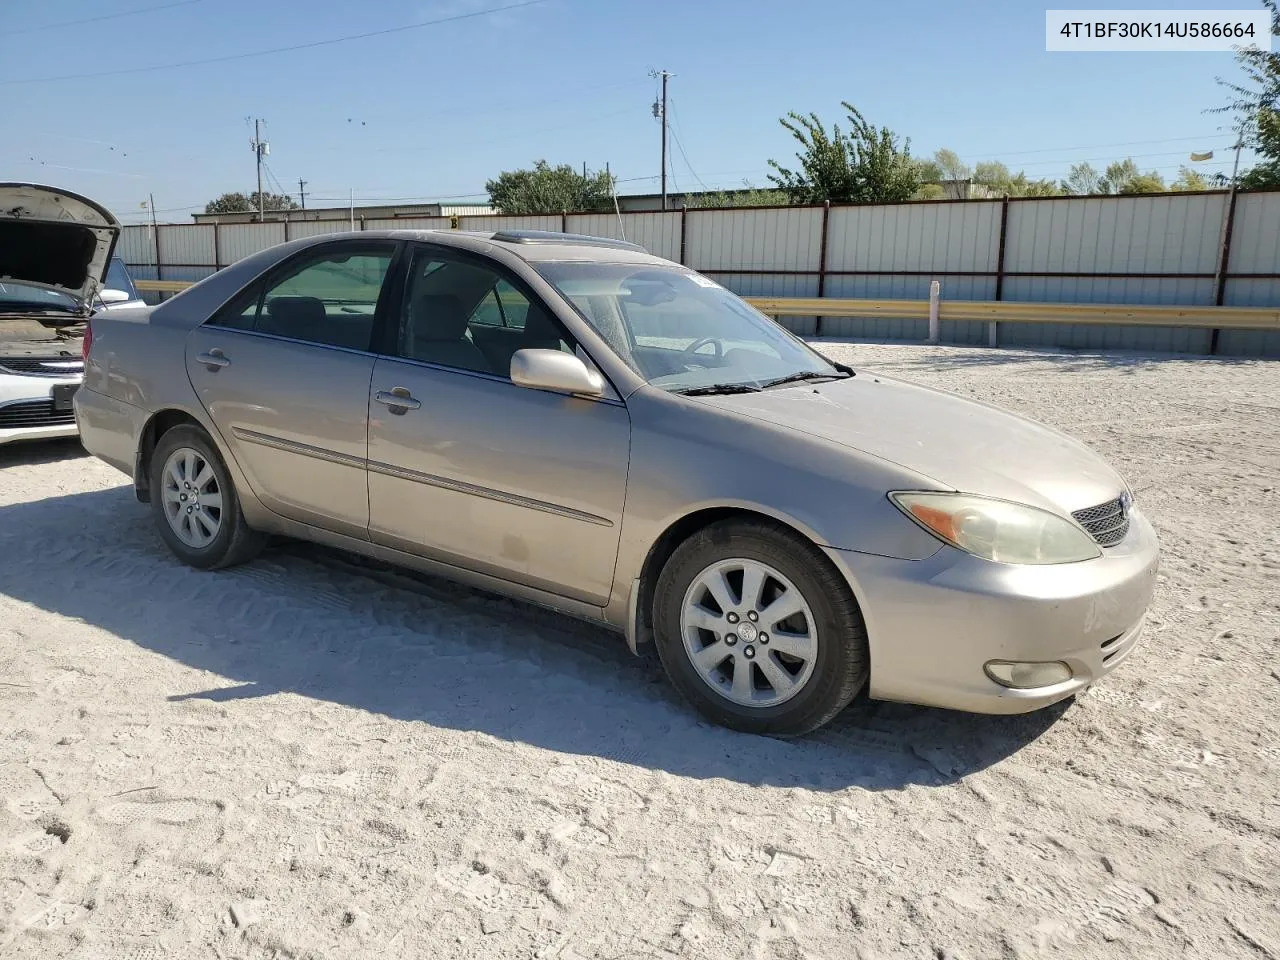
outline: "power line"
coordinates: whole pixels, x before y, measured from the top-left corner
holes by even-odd
[[[38,78],[19,78],[0,80],[1,85],[26,84],[117,76],[220,63],[316,48],[415,30],[430,26],[489,16],[493,14],[543,4],[549,0],[522,0],[502,6],[437,18],[412,24],[334,38],[255,51],[168,64],[123,68],[116,70]]]
[[[201,2],[201,0],[177,0],[179,1],[122,11],[115,13],[21,29],[5,31],[6,36],[11,36],[100,22],[190,5]]]
[[[671,133],[688,169],[695,180],[706,192],[710,190],[696,172],[690,162],[679,134],[680,125],[678,117],[678,107],[673,97],[671,103],[673,123]]]

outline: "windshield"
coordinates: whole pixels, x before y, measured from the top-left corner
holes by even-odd
[[[19,308],[34,310],[48,310],[77,312],[78,308],[77,301],[71,296],[48,289],[5,279],[0,285],[0,310]]]
[[[757,389],[782,379],[836,377],[844,375],[808,346],[728,290],[700,275],[680,268],[630,264],[559,261],[532,264],[541,275],[561,293],[634,371],[652,385],[673,392],[726,388]]]
[[[102,288],[117,290],[128,294],[130,300],[137,300],[139,296],[131,278],[122,260],[118,257],[112,257]]]

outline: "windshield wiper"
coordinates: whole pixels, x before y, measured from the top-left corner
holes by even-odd
[[[672,391],[685,396],[712,395],[738,394],[759,392],[761,388],[754,385],[742,383],[721,383]]]
[[[846,368],[832,374],[813,371],[800,372],[766,381],[761,384],[762,389],[779,385],[796,382],[818,380],[827,380],[845,378],[856,375]]]

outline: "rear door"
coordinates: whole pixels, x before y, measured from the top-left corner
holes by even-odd
[[[367,437],[368,390],[375,359],[371,349],[376,323],[384,307],[397,246],[394,241],[344,240],[313,247],[284,263],[191,333],[187,341],[186,364],[194,388],[259,498],[280,515],[365,540],[368,536]]]

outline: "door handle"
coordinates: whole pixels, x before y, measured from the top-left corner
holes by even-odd
[[[215,372],[220,369],[229,365],[230,361],[224,354],[220,348],[214,348],[206,352],[198,355],[197,360],[211,370]]]
[[[407,410],[415,410],[421,407],[420,401],[412,397],[407,389],[402,387],[398,387],[389,392],[380,391],[376,393],[374,398],[376,402],[383,404],[390,408],[392,413],[402,414]]]

